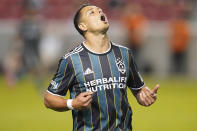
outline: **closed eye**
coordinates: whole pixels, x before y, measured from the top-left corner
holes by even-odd
[[[93,9],[90,13],[90,14],[94,14],[94,13]]]

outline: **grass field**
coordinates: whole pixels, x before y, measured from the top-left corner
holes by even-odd
[[[143,107],[137,104],[136,101],[128,89],[128,93],[129,101],[132,107],[133,111],[133,130],[136,131],[197,131],[197,80],[181,77],[183,78],[172,77],[165,79],[161,80],[157,80],[153,78],[145,77],[146,84],[152,88],[155,84],[160,83],[161,87],[158,92],[158,100],[155,104],[150,107]],[[45,108],[43,104],[43,97],[35,86],[34,80],[33,82],[30,76],[22,80],[13,88],[8,88],[5,83],[4,78],[0,77],[0,131],[63,131],[61,130],[68,131],[72,130],[72,119],[70,111],[61,113],[50,110]],[[49,79],[44,83],[46,88],[50,80]]]

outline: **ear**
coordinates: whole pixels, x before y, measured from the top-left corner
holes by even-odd
[[[82,22],[78,24],[80,30],[85,31],[83,32],[87,31],[87,27],[85,23]]]

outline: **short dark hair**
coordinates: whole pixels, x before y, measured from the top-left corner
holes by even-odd
[[[84,31],[81,30],[78,25],[79,23],[80,18],[81,14],[81,10],[85,7],[90,6],[94,6],[91,4],[83,4],[77,11],[74,17],[74,25],[77,31],[83,36],[84,36]]]

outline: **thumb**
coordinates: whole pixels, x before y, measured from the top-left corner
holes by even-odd
[[[158,89],[160,88],[160,85],[158,83],[153,90],[153,93],[156,94]]]

